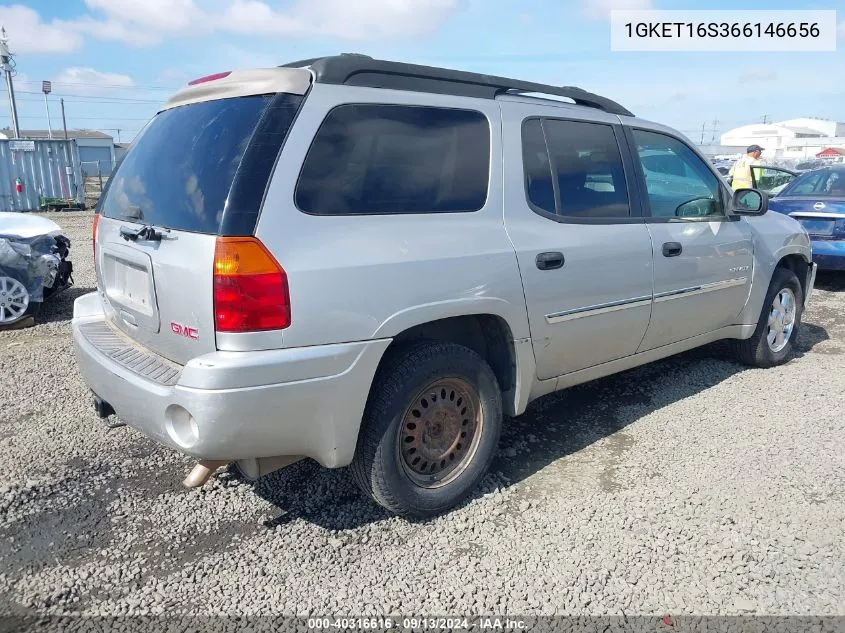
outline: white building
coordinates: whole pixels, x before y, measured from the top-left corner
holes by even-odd
[[[733,129],[721,136],[721,146],[747,146],[756,144],[764,147],[763,160],[812,158],[827,148],[845,148],[845,123],[822,119],[806,117],[768,124],[752,124]]]

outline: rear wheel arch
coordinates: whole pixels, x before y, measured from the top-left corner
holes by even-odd
[[[516,415],[514,399],[504,395],[515,392],[519,384],[518,367],[515,344],[511,327],[502,316],[487,313],[453,316],[420,323],[407,328],[393,337],[393,341],[385,351],[376,370],[376,375],[389,358],[421,341],[442,342],[454,343],[471,349],[489,364],[496,378],[499,388],[503,395],[503,405],[506,415]]]

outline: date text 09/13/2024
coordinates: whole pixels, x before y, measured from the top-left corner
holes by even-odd
[[[333,618],[324,617],[322,618],[308,618],[307,625],[309,629],[318,630],[343,630],[354,631],[369,630],[373,631],[396,630],[400,631],[439,630],[447,631],[468,630],[490,630],[513,631],[524,630],[527,626],[524,620],[502,617],[479,617],[475,618],[459,617],[404,617],[400,618],[384,617]]]

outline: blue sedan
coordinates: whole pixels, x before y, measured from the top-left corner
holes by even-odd
[[[845,271],[845,165],[837,165],[804,173],[794,178],[769,200],[769,210],[792,216],[804,226],[812,240],[813,258],[820,269]]]

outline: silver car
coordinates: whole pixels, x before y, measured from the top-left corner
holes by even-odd
[[[94,219],[97,290],[76,300],[73,327],[79,368],[94,394],[95,411],[112,425],[126,424],[198,461],[185,484],[201,485],[216,468],[235,461],[246,477],[257,477],[307,456],[328,468],[348,466],[363,491],[394,514],[428,516],[443,512],[470,494],[487,470],[498,444],[503,417],[521,415],[531,401],[553,392],[722,339],[734,339],[739,361],[762,368],[788,359],[815,276],[808,235],[794,219],[767,212],[767,197],[752,189],[733,192],[687,138],[669,128],[637,118],[617,103],[587,91],[343,54],[274,68],[222,73],[194,81],[165,104],[136,140],[109,182]]]

